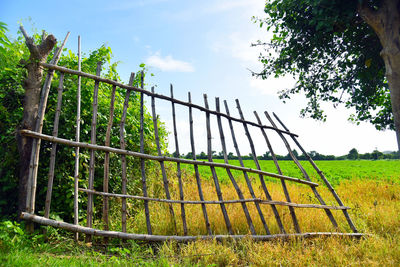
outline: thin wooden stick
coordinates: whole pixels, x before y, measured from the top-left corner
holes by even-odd
[[[179,158],[180,154],[178,142],[177,129],[176,123],[175,104],[171,101],[172,106],[172,110],[173,124],[174,129],[175,151],[176,155],[175,156]],[[180,164],[181,163],[177,162],[177,175],[179,188],[180,200],[184,200],[184,196],[183,185],[181,175],[181,169]],[[181,215],[183,227],[184,235],[188,235],[187,227],[186,216],[184,204],[183,202],[181,205]],[[171,83],[170,88],[171,98],[174,98],[173,93],[173,87]]]
[[[261,167],[258,161],[255,150],[254,144],[252,140],[251,136],[246,123],[243,123],[244,129],[246,133],[246,135],[248,139],[252,154],[253,160],[256,165],[257,169],[261,170]],[[277,209],[276,209],[275,205],[271,205],[274,215],[280,230],[282,233],[286,233],[279,214]],[[270,193],[269,193],[265,183],[263,175],[259,175],[260,182],[264,192],[267,199],[268,200],[272,200]],[[241,119],[244,120],[244,117],[241,109],[240,104],[238,99],[236,99],[237,108],[239,112]]]
[[[228,159],[225,138],[222,125],[221,116],[217,115],[217,120],[219,131],[222,149],[224,157],[224,162],[229,165],[229,161]],[[245,203],[241,203],[243,211],[245,215],[247,223],[248,223],[251,234],[255,235],[256,234],[250,214]],[[226,168],[227,173],[233,186],[234,187],[239,198],[240,199],[244,199],[243,193],[242,192],[236,181],[233,176],[229,168]],[[220,113],[220,105],[219,98],[215,98],[216,104],[216,111]]]
[[[37,176],[39,157],[41,139],[37,139],[32,141],[32,149],[30,161],[28,181],[27,189],[27,193],[26,210],[31,213],[34,213],[35,209],[36,190],[37,184]],[[42,132],[44,116],[47,104],[47,102],[52,80],[54,75],[54,70],[49,70],[46,77],[42,90],[38,109],[38,113],[36,121],[35,130],[36,132],[40,133]],[[50,62],[53,66],[57,64],[61,55],[63,47],[68,39],[70,32],[68,32],[59,50]],[[21,31],[23,31],[23,27],[21,26]],[[27,36],[26,31],[24,35]]]
[[[154,130],[155,140],[157,151],[158,156],[162,156],[160,143],[159,136],[157,121],[157,116],[155,108],[155,98],[153,97],[152,96],[151,101],[152,113]],[[166,196],[167,199],[171,199],[170,195],[169,186],[169,182],[167,178],[166,169],[165,171],[164,161],[159,161],[161,169],[163,179],[163,183],[164,189]],[[170,214],[174,225],[175,233],[177,233],[177,229],[175,216],[173,208],[173,207],[170,203],[169,208]],[[152,93],[154,93],[154,87],[151,88]]]
[[[78,202],[79,194],[78,196],[79,180],[79,158],[80,148],[75,146],[75,153],[74,176],[74,224],[78,225],[79,221],[79,206]],[[81,76],[78,76],[77,95],[77,103],[76,126],[76,130],[75,141],[78,142],[80,141],[80,135],[81,113]],[[78,38],[78,71],[81,71],[81,40],[79,35]],[[74,237],[77,242],[79,238],[78,233],[76,233]]]
[[[244,165],[240,152],[236,139],[236,138],[233,126],[232,121],[231,119],[228,119],[228,121],[234,145],[239,162],[242,167],[244,167]],[[268,235],[271,234],[266,222],[263,214],[259,204],[258,202],[255,202],[255,205],[265,230]],[[250,193],[253,198],[256,198],[251,182],[246,171],[243,171],[243,174],[248,187]],[[226,101],[224,101],[225,109],[228,116],[230,116],[229,109]]]
[[[196,236],[174,236],[152,235],[140,234],[124,233],[113,231],[107,231],[85,227],[59,221],[49,219],[24,212],[22,212],[21,219],[32,221],[41,224],[63,229],[74,232],[80,232],[89,235],[94,235],[112,238],[129,239],[146,241],[157,242],[164,242],[169,240],[173,240],[179,242],[186,242],[200,240],[208,240],[213,239],[221,241],[234,238],[239,239],[250,238],[255,241],[266,241],[279,239],[298,238],[310,238],[324,236],[335,236],[361,238],[366,234],[358,233],[349,233],[327,232],[317,232],[307,233],[264,235],[216,235],[212,236],[208,235]]]
[[[51,152],[49,170],[48,179],[48,183],[46,195],[45,206],[44,216],[45,218],[49,218],[51,202],[53,185],[54,175],[55,163],[56,157],[57,143],[53,143],[52,145]],[[63,85],[64,74],[62,72],[60,75],[59,82],[57,100],[57,104],[54,121],[53,128],[53,136],[57,137],[58,135],[59,117],[60,117],[62,101]]]
[[[207,148],[208,160],[209,162],[213,162],[212,157],[212,145],[211,141],[212,135],[211,137],[210,118],[210,113],[206,111],[206,118],[207,140]],[[217,175],[215,169],[215,167],[211,166],[210,168],[211,170],[214,183],[218,199],[221,201],[223,201],[222,191],[221,191]],[[225,222],[227,229],[229,234],[233,234],[232,226],[229,218],[227,212],[225,205],[221,202],[220,206]],[[204,99],[205,107],[208,111],[210,109],[209,108],[206,94],[204,94]]]
[[[99,82],[95,80],[93,95],[92,111],[91,134],[91,144],[96,144],[96,132],[97,120],[98,100],[98,96]],[[95,166],[95,150],[91,150],[90,153],[89,173],[88,186],[89,189],[93,190],[94,186]],[[92,227],[93,219],[93,195],[89,193],[88,197],[87,208],[87,227]],[[100,77],[102,62],[97,63],[96,75]],[[86,242],[91,242],[91,236],[86,234]]]
[[[293,141],[295,142],[298,147],[307,158],[310,163],[314,168],[317,172],[328,188],[335,198],[337,202],[340,206],[344,206],[344,205],[339,196],[323,173],[317,166],[310,156],[309,155],[303,148],[295,137],[292,137]],[[343,211],[345,217],[349,225],[353,231],[355,233],[359,232],[358,231],[351,219],[347,211]],[[289,130],[283,123],[275,113],[273,113],[274,116],[286,131],[290,131]]]
[[[141,88],[133,87],[120,83],[116,81],[101,77],[98,77],[92,74],[81,72],[63,67],[45,63],[38,63],[42,66],[49,69],[57,70],[61,72],[67,73],[93,79],[93,80],[103,82],[111,85],[115,85],[120,88],[129,89],[133,91],[142,93],[148,96],[153,96],[157,98],[165,100],[178,104],[188,107],[192,107],[204,112],[207,112],[205,108],[199,105],[194,104],[183,101],[159,94],[154,94]],[[275,131],[279,131],[285,134],[292,135],[298,137],[298,135],[293,133],[281,130],[278,130],[274,128],[269,126],[263,125],[262,128],[266,129],[270,129]],[[244,121],[249,125],[257,127],[261,127],[258,124],[250,121]],[[243,123],[243,120],[234,117],[230,117],[230,120]],[[226,114],[220,112],[220,116],[228,118]],[[216,112],[211,110],[212,111],[208,111],[210,114],[218,115]]]
[[[122,194],[108,193],[92,190],[81,188],[79,188],[79,191],[98,195],[102,196],[134,199],[148,201],[161,202],[175,204],[232,204],[252,202],[261,204],[286,206],[300,208],[309,208],[328,209],[337,210],[350,209],[350,207],[342,206],[332,206],[313,204],[301,204],[290,202],[278,201],[274,201],[266,200],[259,198],[244,199],[216,201],[214,200],[207,201],[191,200],[176,200],[147,197],[132,195]]]
[[[144,95],[143,90],[140,94],[140,153],[144,154]],[[143,196],[146,197],[148,196],[147,191],[146,175],[145,168],[145,162],[144,158],[141,158],[140,163],[141,161],[141,170],[142,184]],[[148,201],[144,201],[144,204],[146,220],[147,231],[150,236],[152,233],[150,217],[149,206]],[[145,73],[141,72],[141,88],[144,88],[144,74]]]
[[[105,142],[105,146],[110,146],[110,138],[113,121],[114,111],[115,100],[116,86],[113,86],[112,89],[111,93],[110,108],[109,118],[107,126]],[[103,191],[107,193],[109,188],[109,165],[110,157],[109,152],[105,152],[104,165]],[[104,230],[109,230],[109,201],[107,196],[106,195],[103,199],[103,214]],[[107,243],[108,239],[105,239],[105,243]]]
[[[129,101],[131,90],[127,90],[126,93],[124,102],[123,111],[121,118],[120,127],[120,148],[124,151],[126,146],[125,137],[125,124],[127,113],[127,112],[129,105]],[[122,190],[122,194],[126,194],[127,192],[127,168],[126,155],[121,155],[122,175],[121,174],[122,186],[121,184]],[[121,208],[122,215],[121,222],[122,232],[126,232],[126,217],[127,213],[126,206],[126,199],[122,199],[122,210]],[[135,78],[135,74],[131,73],[130,79],[129,81],[129,85],[132,86]]]
[[[192,108],[193,107],[189,106],[189,113],[190,133],[191,149],[192,153],[193,161],[196,161],[196,156],[194,138],[193,123]],[[193,165],[195,173],[196,181],[198,189],[199,197],[201,201],[204,201],[203,190],[202,192],[201,181],[197,163]],[[210,225],[206,208],[205,204],[203,202],[202,207],[203,215],[208,235],[212,235],[212,233]],[[190,104],[191,102],[191,94],[192,93],[188,92],[188,100]]]
[[[113,153],[119,154],[123,154],[144,159],[159,161],[163,161],[178,162],[185,164],[199,165],[204,166],[211,166],[224,168],[228,168],[241,171],[245,171],[249,173],[261,174],[272,178],[283,179],[294,182],[311,186],[316,187],[319,185],[313,182],[287,176],[267,172],[260,170],[239,166],[235,165],[231,165],[223,163],[203,161],[199,160],[192,160],[188,159],[178,158],[163,156],[156,156],[138,152],[123,150],[116,148],[90,144],[81,142],[77,142],[47,135],[38,133],[28,130],[20,130],[21,135],[33,137],[52,142],[55,142],[70,146],[78,146],[82,148],[97,150],[102,151],[107,151]]]
[[[292,151],[292,150],[289,144],[286,139],[282,134],[278,133],[285,145],[292,159],[298,168],[299,168],[306,180],[311,181],[310,177],[309,176],[296,157]],[[325,209],[325,212],[333,225],[336,228],[338,228],[338,225],[332,213],[329,209]],[[319,201],[322,205],[326,205],[324,200],[322,198],[318,191],[315,187],[312,187],[312,190],[315,196]],[[270,122],[273,127],[277,128],[276,125],[272,119],[266,111],[264,113],[267,118]]]
[[[260,128],[263,136],[267,144],[269,150],[273,159],[275,165],[279,174],[282,174],[282,172],[274,152],[272,146],[266,133],[264,129]],[[289,206],[289,210],[294,226],[296,232],[299,233],[301,232],[300,228],[295,212],[293,208]],[[292,202],[286,185],[285,180],[281,179],[281,182],[285,197],[288,202]],[[261,119],[259,117],[256,111],[254,111],[254,114],[259,124],[262,125]]]

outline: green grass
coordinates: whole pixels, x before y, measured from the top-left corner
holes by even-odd
[[[340,160],[335,161],[316,161],[315,163],[333,185],[337,185],[343,180],[361,179],[384,180],[396,182],[400,182],[400,160],[379,160],[375,161],[367,160]],[[287,160],[278,162],[284,175],[292,177],[303,178],[303,176],[298,167],[291,161],[285,161]],[[299,161],[313,181],[321,181],[317,173],[308,161]],[[262,170],[273,173],[278,173],[273,161],[271,160],[260,160],[259,162]],[[199,166],[199,171],[202,178],[207,179],[212,179],[212,175],[209,167],[203,166]],[[220,181],[225,182],[230,182],[226,170],[220,168],[216,168],[217,175]],[[246,167],[256,169],[255,163],[251,160],[245,160],[244,163]],[[243,174],[239,171],[231,170],[235,177],[243,178]],[[193,166],[184,164],[183,167],[189,172],[193,173]],[[240,166],[239,160],[230,160],[229,164]],[[215,162],[223,162],[223,160],[215,160]],[[268,179],[272,181],[277,181],[274,179]]]

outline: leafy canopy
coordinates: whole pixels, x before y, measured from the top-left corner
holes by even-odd
[[[339,0],[275,0],[266,2],[265,11],[267,18],[254,18],[260,25],[273,32],[273,36],[269,44],[259,41],[257,45],[264,45],[266,52],[260,55],[260,61],[264,64],[264,69],[256,75],[266,78],[271,75],[278,77],[286,75],[291,75],[298,81],[294,87],[280,92],[280,98],[284,101],[294,94],[303,93],[308,99],[307,106],[301,110],[301,115],[324,121],[326,117],[320,105],[321,101],[332,102],[335,106],[342,103],[348,108],[354,108],[355,112],[349,119],[356,122],[365,121],[372,123],[377,129],[394,128],[388,85],[384,75],[384,63],[379,54],[382,48],[378,38],[371,28],[364,22],[357,13],[357,1]],[[369,0],[368,4],[376,9],[379,7],[379,1]]]

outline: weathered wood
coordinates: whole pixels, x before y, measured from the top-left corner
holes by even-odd
[[[144,155],[144,91],[143,89],[140,93],[140,153]],[[147,184],[146,180],[145,163],[144,157],[143,156],[140,160],[141,166],[141,172],[142,184],[143,196],[147,198]],[[148,234],[151,235],[152,233],[150,217],[150,214],[148,201],[144,201],[144,205],[146,220],[146,225]],[[141,88],[144,88],[144,74],[145,73],[141,72]]]
[[[285,145],[287,149],[290,156],[298,168],[299,168],[306,180],[311,181],[311,180],[308,174],[298,160],[292,151],[291,147],[286,139],[282,134],[278,133]],[[338,228],[338,225],[332,213],[329,209],[325,209],[325,212],[333,225],[336,228]],[[312,187],[312,190],[315,196],[319,201],[322,205],[326,205],[324,200],[322,198],[318,191],[315,187]],[[270,122],[273,127],[277,128],[276,125],[272,119],[269,115],[267,111],[263,112],[267,118]]]
[[[125,124],[127,113],[127,112],[129,105],[129,101],[131,90],[127,90],[126,93],[123,108],[123,112],[121,117],[120,126],[120,148],[124,151],[126,146],[125,137]],[[121,184],[122,194],[126,194],[127,192],[127,170],[126,155],[122,154],[121,157],[121,170],[122,168],[121,178],[122,186]],[[126,199],[122,199],[122,206],[121,211],[122,215],[121,218],[121,222],[122,232],[126,232],[126,218],[127,214],[126,205]],[[129,86],[132,86],[135,78],[135,74],[131,73],[129,82]]]
[[[248,139],[251,150],[251,155],[252,153],[253,160],[258,170],[261,170],[261,167],[258,161],[256,154],[255,147],[246,123],[243,123],[243,125],[246,135]],[[275,205],[271,205],[273,212],[279,228],[282,233],[286,233],[279,214],[277,209],[276,209]],[[268,200],[272,200],[271,196],[266,186],[263,175],[259,174],[259,177],[262,188],[267,199]],[[244,120],[244,116],[241,109],[240,104],[238,99],[236,99],[237,108],[239,112],[241,119]]]
[[[222,125],[221,116],[217,115],[217,120],[219,131],[222,149],[222,150],[224,157],[224,162],[229,165],[229,161],[228,159],[225,138]],[[253,223],[248,210],[246,204],[242,202],[241,205],[246,218],[247,223],[249,227],[251,234],[255,235],[256,233],[255,229],[254,228]],[[244,199],[243,193],[242,192],[236,181],[233,176],[229,168],[226,168],[227,173],[230,180],[239,198],[240,199]],[[220,113],[220,105],[219,98],[215,98],[216,104],[216,111]]]
[[[79,220],[79,206],[78,202],[79,194],[78,196],[79,180],[79,159],[80,147],[75,147],[74,176],[74,224],[78,226]],[[77,93],[77,103],[76,124],[76,128],[75,141],[78,142],[80,141],[80,135],[81,113],[81,76],[78,76]],[[81,71],[81,40],[79,35],[78,38],[78,71]],[[76,233],[74,237],[77,242],[79,238],[78,233]]]
[[[46,196],[45,205],[44,217],[49,218],[51,202],[53,186],[54,177],[55,163],[56,157],[57,143],[53,143],[52,146],[51,151],[49,168],[48,181]],[[57,103],[54,121],[53,127],[53,131],[52,135],[56,137],[58,136],[58,132],[59,120],[61,112],[62,101],[63,85],[64,74],[62,73],[60,74],[57,99]]]
[[[112,238],[129,239],[146,241],[157,242],[164,242],[169,240],[173,240],[179,242],[186,242],[200,240],[208,240],[212,239],[218,240],[239,239],[250,238],[255,241],[266,241],[278,239],[299,238],[310,238],[324,236],[334,236],[361,238],[366,234],[356,233],[321,232],[315,232],[307,233],[264,235],[216,235],[212,236],[208,235],[196,236],[173,236],[153,235],[139,234],[125,233],[113,231],[107,231],[85,227],[49,219],[24,212],[22,212],[21,217],[22,219],[32,221],[41,224],[59,228],[74,232],[80,232],[89,235],[94,235]]]
[[[282,172],[274,152],[272,146],[266,133],[264,129],[260,128],[263,136],[267,144],[267,146],[270,152],[273,159],[275,165],[279,174],[282,174]],[[289,206],[289,210],[294,226],[296,232],[299,233],[301,232],[300,228],[295,212],[293,208]],[[281,179],[281,182],[285,197],[288,202],[291,202],[290,196],[286,185],[285,180]],[[254,111],[254,114],[258,123],[262,125],[261,119],[259,117],[256,111]]]
[[[105,146],[110,146],[111,129],[112,129],[114,113],[116,86],[112,86],[111,94],[109,118],[107,126],[105,142]],[[103,187],[103,191],[107,193],[109,189],[109,165],[110,157],[109,152],[105,152],[104,161],[104,168]],[[104,226],[104,230],[109,230],[109,201],[107,196],[104,196],[103,201],[103,210],[102,214]],[[107,243],[108,239],[104,241]]]
[[[151,99],[152,114],[154,130],[155,140],[157,151],[158,156],[162,156],[160,143],[159,136],[157,121],[157,116],[155,108],[155,100],[154,95]],[[164,189],[166,196],[167,199],[171,199],[169,188],[169,183],[166,172],[164,164],[164,161],[159,161],[160,166],[162,174],[163,182]],[[174,210],[172,204],[168,205],[172,221],[174,225],[175,233],[177,233],[177,229],[175,215]],[[154,93],[154,87],[151,88],[152,93]]]
[[[323,173],[318,167],[309,155],[303,148],[295,137],[292,137],[293,141],[295,142],[298,147],[307,158],[310,163],[319,175],[326,185],[335,198],[337,202],[340,206],[344,206],[344,205],[339,196],[334,189]],[[343,212],[346,219],[349,225],[355,234],[356,233],[359,232],[358,231],[351,219],[347,211],[345,209]],[[273,113],[274,116],[286,131],[290,131],[289,130],[283,123],[275,113]]]
[[[102,151],[106,151],[118,154],[123,154],[145,159],[160,161],[180,162],[180,163],[205,166],[211,166],[224,168],[228,168],[241,171],[245,171],[249,173],[254,173],[264,175],[272,178],[283,179],[294,182],[308,185],[316,188],[318,184],[313,182],[287,176],[266,172],[262,170],[254,169],[235,165],[231,165],[223,163],[203,161],[197,160],[193,160],[181,158],[177,158],[164,156],[156,156],[143,153],[119,149],[105,146],[95,145],[90,144],[81,142],[77,142],[60,138],[54,137],[47,135],[28,130],[20,130],[21,135],[33,137],[52,142],[55,142],[71,146],[78,146],[82,148],[97,150]]]
[[[91,144],[94,145],[96,144],[96,132],[97,124],[98,96],[99,82],[95,81],[93,93],[92,113],[91,132]],[[95,166],[95,150],[91,148],[90,153],[89,171],[88,188],[93,190],[94,186]],[[87,208],[87,227],[92,227],[93,219],[93,195],[89,193],[88,197]],[[101,62],[97,63],[96,75],[100,77],[101,69]],[[91,242],[91,236],[87,234],[86,238],[86,242]]]
[[[240,152],[236,139],[236,138],[233,126],[232,121],[231,119],[228,119],[228,121],[230,129],[233,142],[238,159],[241,166],[244,167],[244,165]],[[270,234],[270,231],[268,227],[261,209],[259,203],[255,201],[255,205],[265,230],[268,235]],[[253,198],[256,198],[251,182],[246,171],[243,171],[243,174],[250,193]],[[228,116],[230,116],[229,107],[228,109],[227,101],[224,101],[225,109]]]
[[[35,207],[36,192],[37,180],[37,176],[39,156],[41,139],[37,139],[32,141],[32,149],[29,168],[29,172],[27,198],[27,206],[26,210],[31,213],[34,213]],[[54,75],[54,70],[49,70],[46,77],[41,93],[37,116],[35,126],[35,131],[41,134],[43,126],[44,114],[47,106],[47,102],[52,80]],[[53,65],[57,64],[61,55],[63,47],[68,39],[70,32],[68,32],[59,50],[55,55],[51,61]],[[24,27],[19,27],[22,29]]]
[[[175,204],[232,204],[252,202],[257,203],[271,205],[277,205],[293,207],[300,208],[309,208],[326,209],[339,210],[350,209],[350,207],[344,206],[333,206],[313,204],[301,204],[290,202],[278,201],[266,200],[259,198],[228,200],[216,201],[218,200],[203,200],[205,201],[197,200],[180,200],[164,199],[131,195],[100,192],[98,191],[81,188],[79,188],[79,191],[103,196],[112,197],[127,198],[148,201],[161,202]]]
[[[178,140],[177,131],[176,121],[175,106],[174,102],[171,102],[172,106],[173,127],[174,129],[175,150],[175,156],[179,158],[180,153],[179,148]],[[180,200],[184,200],[184,196],[183,185],[181,175],[181,169],[180,164],[181,163],[177,162],[177,176],[178,180],[179,192]],[[185,210],[184,203],[182,203],[181,206],[181,215],[184,235],[188,234]],[[170,88],[170,92],[172,100],[174,98],[173,93],[173,87],[171,83]]]
[[[213,162],[212,157],[212,144],[211,140],[212,138],[211,134],[210,119],[210,113],[206,111],[206,119],[207,141],[207,152],[208,160],[209,162]],[[222,192],[220,187],[218,178],[214,166],[210,166],[211,171],[216,191],[218,199],[223,202],[223,200]],[[225,206],[222,202],[220,205],[221,209],[227,229],[229,234],[233,234],[232,226]],[[206,94],[204,94],[204,99],[205,107],[208,111],[210,109],[209,108]]]
[[[142,93],[148,96],[153,96],[157,98],[165,100],[178,104],[188,107],[192,107],[204,112],[208,112],[214,115],[218,115],[216,111],[208,110],[203,107],[202,106],[183,101],[173,98],[159,94],[152,93],[141,88],[126,85],[107,78],[99,77],[92,74],[82,72],[70,69],[63,67],[45,63],[40,63],[40,65],[46,68],[84,77],[89,78],[93,80],[106,83],[111,85],[115,85],[120,88],[129,89],[133,91]],[[298,135],[293,133],[281,130],[278,130],[274,128],[269,126],[263,125],[262,128],[269,129],[298,137]],[[256,127],[260,127],[258,124],[250,121],[245,121],[248,125],[251,125]],[[230,120],[243,123],[244,121],[235,117],[230,117]],[[218,114],[224,117],[229,118],[225,113]]]
[[[193,161],[196,162],[196,155],[194,137],[193,123],[192,106],[189,106],[189,114],[190,134],[191,149],[192,153]],[[204,201],[204,197],[202,189],[200,176],[198,168],[198,166],[195,162],[193,165],[195,173],[196,181],[198,189],[199,197],[201,201]],[[203,215],[207,231],[209,235],[212,235],[212,233],[209,221],[206,207],[204,203],[203,202],[202,207]],[[188,93],[188,100],[190,104],[191,102],[191,95],[189,91]]]

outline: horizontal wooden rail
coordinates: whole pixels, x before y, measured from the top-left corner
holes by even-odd
[[[279,129],[271,126],[261,125],[253,122],[240,119],[229,116],[227,114],[207,109],[199,105],[183,101],[167,96],[155,93],[150,92],[144,89],[126,85],[113,80],[112,80],[91,74],[80,71],[69,69],[67,68],[46,63],[38,63],[42,66],[48,69],[55,70],[65,73],[76,75],[92,79],[96,81],[102,82],[122,88],[142,93],[150,96],[169,101],[173,103],[179,104],[185,106],[195,108],[199,110],[204,112],[208,112],[211,114],[218,115],[232,120],[237,122],[244,123],[260,128],[269,129],[286,134],[291,136],[298,137],[298,135],[291,132]]]
[[[313,182],[291,177],[249,168],[221,163],[214,162],[210,162],[195,160],[184,159],[164,156],[155,156],[132,151],[124,150],[110,147],[91,144],[69,140],[43,134],[28,130],[21,130],[20,133],[21,135],[28,136],[48,141],[62,144],[75,147],[79,147],[88,149],[97,150],[119,154],[132,156],[151,160],[160,161],[178,162],[186,164],[208,166],[219,167],[244,171],[251,173],[255,173],[275,178],[282,179],[308,185],[316,188],[318,184]]]
[[[249,202],[255,202],[263,204],[287,206],[299,208],[311,208],[328,209],[339,210],[350,209],[350,207],[344,206],[334,206],[314,204],[301,204],[290,202],[278,201],[274,201],[264,200],[260,198],[243,199],[231,200],[215,201],[187,200],[176,200],[155,198],[124,194],[107,193],[83,188],[79,188],[79,191],[103,196],[112,197],[128,198],[142,200],[146,200],[150,201],[170,203],[183,204],[229,204]]]
[[[198,240],[209,240],[214,239],[218,240],[251,238],[255,241],[265,241],[277,239],[298,238],[311,238],[321,236],[330,236],[353,237],[360,238],[366,235],[361,233],[351,233],[329,232],[316,232],[306,233],[284,234],[262,235],[215,235],[183,236],[174,236],[156,235],[140,234],[126,233],[114,231],[107,231],[85,227],[64,222],[54,220],[24,212],[21,212],[21,219],[32,221],[41,224],[55,227],[74,232],[78,232],[86,234],[114,238],[129,239],[156,242],[162,242],[170,240],[181,242],[186,242]]]

